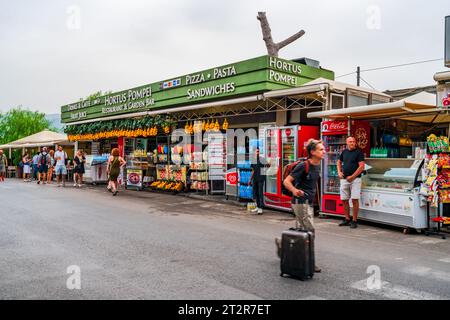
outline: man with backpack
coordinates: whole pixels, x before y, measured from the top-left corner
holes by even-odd
[[[42,179],[42,184],[46,183],[47,174],[50,162],[50,158],[47,152],[47,148],[43,147],[42,151],[39,156],[38,161],[38,167],[39,175],[38,179],[37,184],[40,184]]]
[[[320,176],[320,164],[325,155],[325,149],[322,141],[310,139],[307,144],[306,148],[308,156],[306,160],[297,162],[294,168],[290,167],[292,171],[290,171],[283,182],[284,186],[292,195],[292,208],[301,229],[315,233],[314,222],[314,201],[317,190],[318,180]],[[281,246],[281,242],[279,238],[276,238],[276,243],[279,256],[280,254]],[[315,265],[315,272],[321,272],[320,268]]]

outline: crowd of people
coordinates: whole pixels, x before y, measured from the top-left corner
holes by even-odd
[[[44,147],[33,155],[26,153],[22,156],[19,166],[21,169],[23,181],[28,182],[36,181],[37,184],[52,184],[55,176],[58,187],[65,187],[67,179],[69,166],[73,166],[73,186],[81,188],[83,184],[83,177],[85,173],[85,168],[86,158],[82,150],[78,150],[75,155],[74,160],[70,161],[67,154],[61,145],[59,145],[56,152],[52,150],[49,151],[47,147]],[[119,149],[116,148],[112,150],[107,166],[108,184],[107,188],[115,197],[118,192],[118,181],[122,168],[126,165],[126,161],[120,155]],[[0,148],[0,182],[5,180],[8,166],[8,158]]]
[[[49,152],[47,147],[43,147],[42,150],[36,153],[31,157],[29,153],[25,153],[19,163],[19,167],[22,167],[23,179],[24,182],[30,182],[35,181],[39,184],[52,184],[55,175],[58,187],[65,187],[67,178],[68,168],[70,161],[66,152],[64,151],[62,146],[58,146],[57,151],[51,150]],[[74,187],[81,187],[83,183],[83,176],[85,172],[85,167],[86,159],[82,150],[78,150],[73,160]]]

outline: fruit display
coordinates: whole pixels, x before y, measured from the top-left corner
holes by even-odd
[[[438,162],[439,168],[443,168],[448,167],[450,168],[450,155],[446,154],[439,154],[438,158]]]
[[[424,181],[421,186],[421,193],[427,196],[428,200],[431,204],[432,207],[437,207],[439,202],[439,195],[438,188],[439,186],[437,181],[438,173],[438,168],[439,160],[436,154],[432,156],[428,155],[426,159],[425,159],[423,175]]]
[[[449,190],[443,189],[445,190],[441,190],[439,191],[440,201],[443,203],[450,203],[450,190]]]
[[[227,119],[225,119],[222,125],[222,129],[225,130],[227,130],[229,126]]]
[[[450,217],[438,217],[431,219],[435,222],[442,223],[446,225],[450,225]]]
[[[207,181],[208,179],[208,172],[204,171],[206,172],[191,172],[191,177],[190,175],[191,180],[203,181]]]
[[[203,162],[191,162],[190,164],[190,168],[196,170],[206,170],[207,168],[207,163]]]
[[[141,150],[137,149],[138,150],[134,150],[132,154],[133,157],[147,157],[147,152],[145,150]]]
[[[421,194],[426,195],[432,207],[437,207],[440,202],[445,203],[450,203],[450,156],[446,154],[432,155],[428,154],[425,160],[423,172],[423,182],[420,189]]]
[[[168,166],[164,165],[157,165],[157,180],[164,180],[168,179]]]
[[[76,141],[97,140],[114,138],[123,137],[127,137],[131,138],[136,137],[150,137],[158,135],[158,129],[155,125],[155,127],[151,127],[147,128],[131,130],[116,130],[100,132],[95,133],[77,134],[68,134],[68,141]]]
[[[449,141],[448,137],[443,136],[437,137],[436,135],[432,134],[427,137],[427,142],[429,149],[431,153],[445,152],[449,152]]]
[[[208,182],[197,181],[193,181],[190,188],[193,190],[198,190],[200,191],[207,190],[209,189]]]
[[[176,192],[180,192],[182,191],[184,187],[184,183],[180,182],[175,182],[164,180],[159,180],[154,182],[149,186],[152,188],[157,190],[168,191]]]
[[[190,135],[209,131],[219,131],[221,130],[221,126],[218,119],[209,119],[206,121],[204,120],[202,121],[186,122],[184,129],[185,133]],[[225,119],[222,124],[222,130],[227,130],[229,126],[227,119]]]
[[[169,180],[171,180],[181,182],[186,182],[186,178],[187,170],[186,166],[170,165],[169,168]]]
[[[450,188],[450,178],[447,172],[441,172],[436,178],[436,180],[440,189],[445,189]]]

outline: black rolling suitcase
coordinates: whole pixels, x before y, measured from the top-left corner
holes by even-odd
[[[315,268],[314,245],[314,233],[296,228],[292,228],[282,233],[281,246],[281,261],[280,265],[281,269],[281,277],[286,274],[298,279],[303,280],[313,277]]]

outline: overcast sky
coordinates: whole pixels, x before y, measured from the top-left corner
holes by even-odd
[[[294,0],[290,1],[238,0],[217,1],[209,0],[173,0],[169,1],[149,0],[108,1],[92,0],[27,1],[21,0],[10,1],[0,0],[0,112],[18,105],[48,113],[59,113],[61,105],[73,102],[96,91],[117,91],[267,54],[257,17],[257,11],[266,11],[275,41],[280,41],[303,28],[307,35],[280,51],[280,57],[290,59],[306,56],[320,61],[323,68],[334,70],[337,76],[353,72],[358,64],[365,69],[444,57],[444,17],[450,14],[449,0],[414,1],[398,0],[392,1],[330,0],[312,1]],[[442,61],[413,66],[363,73],[363,78],[378,90],[394,89],[433,84],[434,72],[445,70]],[[337,80],[355,84],[355,74]]]

